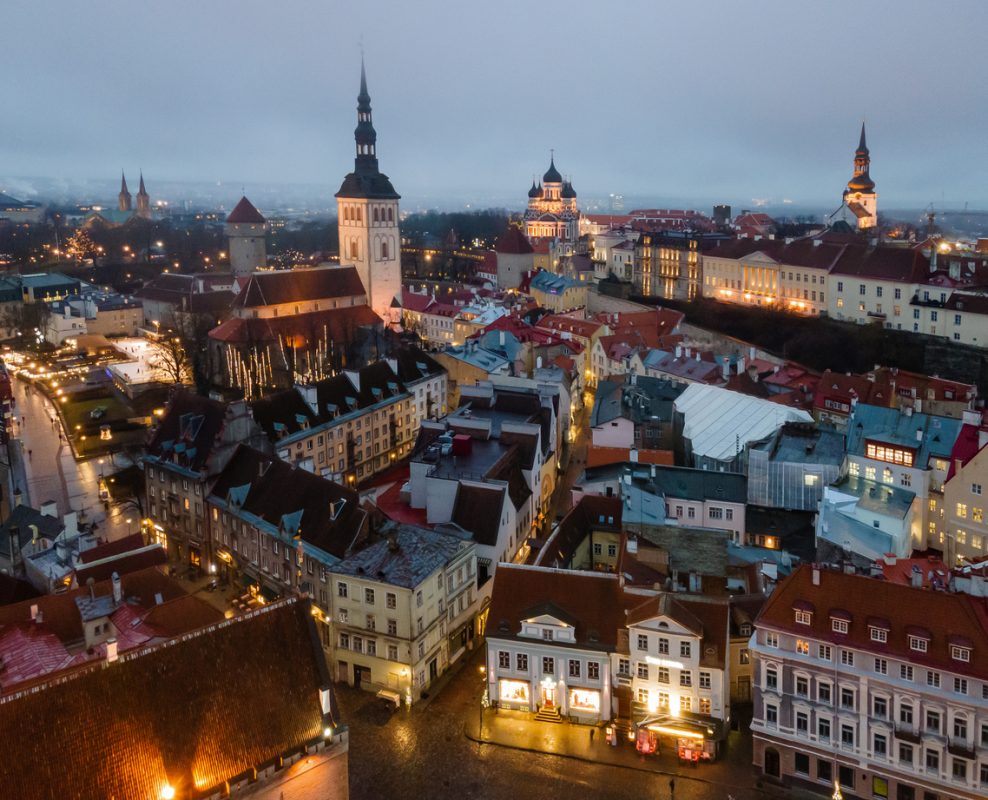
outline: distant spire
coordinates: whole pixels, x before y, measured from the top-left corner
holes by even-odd
[[[121,194],[128,192],[124,170],[122,168],[121,173]]]
[[[144,185],[142,170],[140,173],[139,191],[138,195],[146,195],[147,193],[145,187],[145,183]]]
[[[865,122],[863,121],[862,123],[859,143],[858,150],[863,151],[867,151],[866,138]]]
[[[360,86],[360,90],[358,96],[358,103],[362,104],[369,105],[370,99],[367,86],[364,58],[363,53],[361,48],[361,63]]]

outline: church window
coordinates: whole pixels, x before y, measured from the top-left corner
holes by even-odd
[[[387,210],[387,221],[389,222],[393,222],[393,209],[394,208],[390,207]]]
[[[389,259],[388,241],[381,241],[381,259]]]
[[[373,221],[376,223],[380,221],[379,216],[379,211],[378,207],[375,206],[373,210]]]

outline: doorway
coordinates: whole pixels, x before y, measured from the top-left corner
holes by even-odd
[[[777,750],[770,748],[765,750],[764,755],[764,772],[767,776],[775,778],[780,777],[780,757]]]
[[[556,687],[552,687],[542,686],[542,702],[541,704],[543,708],[552,709],[556,707]]]
[[[429,663],[429,679],[430,683],[435,680],[438,676],[437,663],[437,659],[432,659]]]
[[[353,667],[353,673],[354,677],[353,684],[355,688],[360,688],[363,682],[371,683],[371,672],[370,668],[354,664]]]

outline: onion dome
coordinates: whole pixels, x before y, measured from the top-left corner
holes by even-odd
[[[562,183],[562,177],[554,164],[554,157],[552,157],[549,168],[543,177],[543,183]]]
[[[875,183],[870,177],[868,172],[866,171],[853,177],[847,184],[849,191],[856,192],[873,192],[875,188]]]
[[[568,199],[576,198],[576,193],[571,183],[568,181],[564,183],[561,192],[561,197]]]
[[[540,189],[536,185],[534,178],[533,181],[532,186],[528,192],[528,198],[535,198],[540,197],[541,193]]]

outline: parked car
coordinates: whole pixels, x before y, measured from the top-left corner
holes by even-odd
[[[90,411],[90,418],[93,420],[98,420],[105,416],[107,409],[103,406],[97,406]]]

